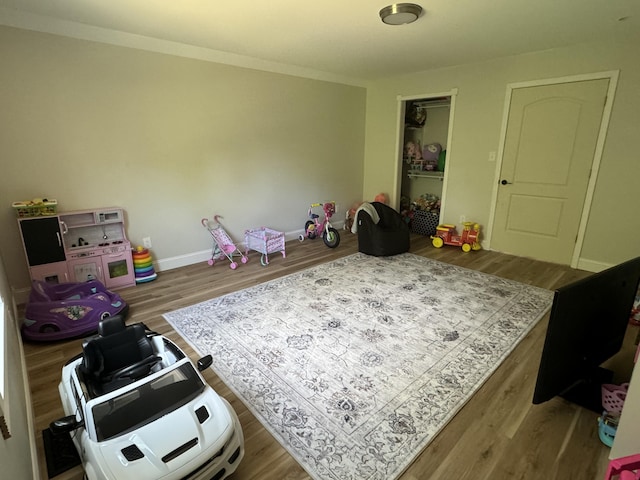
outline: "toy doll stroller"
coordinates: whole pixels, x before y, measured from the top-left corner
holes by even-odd
[[[234,270],[237,268],[238,264],[235,262],[233,257],[239,255],[243,264],[247,263],[248,257],[239,250],[218,220],[221,216],[215,214],[212,221],[204,217],[201,221],[202,225],[209,231],[213,239],[212,256],[208,261],[209,265],[213,266],[216,260],[226,257],[230,262],[230,268]]]

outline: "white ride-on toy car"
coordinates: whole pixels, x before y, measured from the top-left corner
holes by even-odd
[[[165,337],[150,331],[141,323],[126,326],[122,317],[112,316],[100,322],[97,336],[85,340],[82,353],[64,364],[59,391],[66,416],[51,423],[52,432],[70,432],[89,480],[114,479],[156,480],[191,479],[222,480],[235,471],[244,454],[244,438],[238,418],[232,407],[209,386],[182,350]],[[211,365],[212,357],[208,355],[198,360],[198,370],[202,371]]]

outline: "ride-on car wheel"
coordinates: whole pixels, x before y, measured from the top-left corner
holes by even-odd
[[[52,333],[60,331],[60,329],[55,325],[50,324],[46,324],[41,327],[40,330],[41,333]]]
[[[340,241],[340,237],[338,231],[334,228],[329,228],[323,235],[323,240],[326,246],[330,248],[335,248],[339,245]]]
[[[471,251],[471,245],[467,243],[464,243],[461,248],[462,248],[463,252],[467,253],[467,252]]]
[[[444,245],[444,242],[442,238],[440,237],[434,237],[432,240],[433,247],[440,248]]]

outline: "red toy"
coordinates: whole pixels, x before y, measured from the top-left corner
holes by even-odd
[[[436,234],[431,237],[433,246],[440,249],[444,244],[449,245],[460,246],[464,252],[468,252],[472,250],[480,250],[481,248],[479,241],[480,225],[473,222],[463,222],[463,230],[461,236],[457,233],[455,225],[449,224],[441,224],[436,229]]]

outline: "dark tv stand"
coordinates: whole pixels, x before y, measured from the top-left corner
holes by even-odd
[[[561,397],[573,403],[588,409],[599,414],[603,413],[601,385],[605,383],[611,383],[613,378],[613,371],[600,367],[591,371],[589,376],[576,384],[561,395]]]

